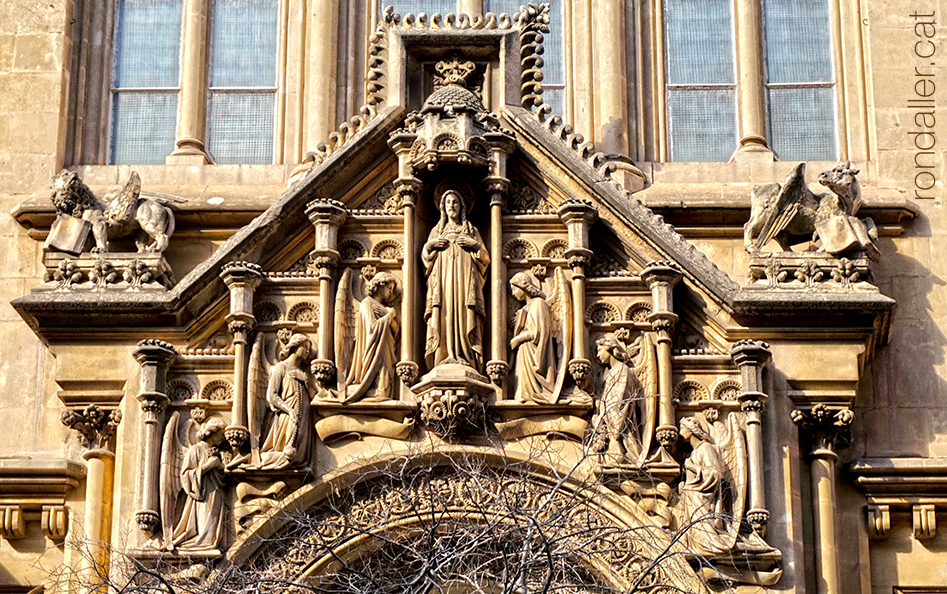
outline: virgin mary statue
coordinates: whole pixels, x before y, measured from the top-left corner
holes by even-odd
[[[427,328],[425,348],[425,359],[429,370],[442,363],[455,363],[468,365],[479,371],[483,363],[482,330],[485,318],[483,287],[490,256],[478,231],[467,219],[464,200],[456,190],[448,190],[442,195],[439,206],[440,220],[432,231],[422,250],[422,258],[427,278],[427,294],[424,318]]]

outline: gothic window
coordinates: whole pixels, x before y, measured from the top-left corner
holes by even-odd
[[[183,8],[181,0],[118,0],[116,13],[115,50],[111,104],[112,117],[109,150],[109,162],[117,164],[151,164],[164,163],[165,156],[173,150],[179,98],[179,66]]]
[[[213,162],[253,164],[273,163],[279,0],[218,0],[196,7],[181,0],[117,0],[114,39],[115,50],[112,69],[110,136],[108,162],[114,164],[163,164],[167,156],[176,150],[198,155],[205,151]],[[210,15],[209,20],[189,13],[185,24],[185,12],[196,9]]]
[[[666,81],[669,157],[671,161],[728,161],[736,148],[755,135],[765,134],[768,146],[780,160],[832,160],[838,156],[833,48],[828,0],[664,0]],[[740,85],[760,84],[763,89],[741,89]],[[760,129],[754,129],[755,114],[759,114]],[[735,31],[740,31],[742,44],[736,44]],[[759,39],[759,43],[746,44],[745,39]],[[752,25],[757,31],[745,31]],[[744,22],[735,18],[743,14]]]

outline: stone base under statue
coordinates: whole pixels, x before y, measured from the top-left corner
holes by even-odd
[[[495,396],[495,389],[488,378],[479,373],[471,367],[460,364],[449,363],[439,365],[422,377],[411,389],[417,395],[420,405],[420,418],[431,431],[442,436],[456,436],[483,430],[485,423],[485,407]]]
[[[172,270],[162,255],[154,252],[112,252],[100,254],[86,252],[76,256],[58,252],[46,252],[42,258],[47,271],[44,284],[34,289],[36,291],[166,291],[172,287],[175,282]]]

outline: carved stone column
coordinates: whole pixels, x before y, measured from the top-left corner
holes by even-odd
[[[63,412],[61,419],[64,425],[77,431],[77,439],[87,450],[83,455],[87,467],[84,518],[84,530],[88,553],[81,570],[94,583],[101,582],[97,577],[108,574],[114,476],[115,454],[110,448],[110,442],[122,417],[121,411],[115,410],[108,412],[92,405],[83,410],[70,409]]]
[[[158,525],[160,517],[159,499],[160,443],[161,437],[159,424],[161,416],[166,409],[169,399],[166,393],[166,379],[168,368],[178,354],[171,344],[158,340],[142,340],[133,352],[134,357],[141,367],[140,391],[137,397],[141,407],[143,423],[141,426],[140,439],[144,452],[144,464],[139,469],[139,509],[136,513],[136,520],[140,529],[149,534],[153,534]]]
[[[592,253],[589,247],[589,229],[598,217],[598,211],[590,201],[578,199],[569,199],[561,203],[557,213],[568,230],[568,249],[564,252],[573,273],[572,281],[574,312],[574,355],[568,366],[570,373],[579,386],[585,388],[590,378],[591,366],[586,339],[585,314],[586,305],[585,290],[585,273],[591,262]]]
[[[491,359],[486,366],[487,373],[493,383],[503,389],[510,365],[506,359],[508,338],[507,311],[506,267],[502,255],[502,211],[510,184],[509,180],[503,177],[491,176],[484,180],[490,199],[491,227],[490,255],[491,261],[491,298],[492,306],[491,329]]]
[[[836,521],[835,513],[836,505],[835,464],[838,458],[835,448],[847,446],[851,439],[850,427],[853,419],[853,413],[849,408],[831,409],[821,403],[808,410],[796,409],[792,411],[792,420],[811,436],[813,444],[810,463],[813,503],[816,508],[813,512],[813,526],[815,534],[815,556],[818,594],[839,594],[840,588],[837,554]]]
[[[405,255],[402,267],[403,285],[401,335],[401,359],[395,367],[402,382],[404,393],[416,382],[419,372],[419,365],[415,359],[417,355],[417,340],[418,312],[423,310],[423,306],[419,303],[418,282],[419,273],[417,258],[417,232],[416,209],[422,183],[416,178],[410,176],[399,179],[397,189],[400,198],[404,220],[404,250]]]
[[[674,263],[665,261],[650,262],[641,273],[641,278],[649,287],[652,292],[653,312],[648,318],[657,337],[657,348],[659,387],[659,415],[656,439],[667,451],[677,439],[678,431],[675,422],[675,412],[672,400],[673,392],[672,367],[672,341],[673,333],[679,318],[673,311],[673,290],[682,277],[681,271]]]
[[[774,161],[774,156],[767,144],[764,99],[765,88],[760,83],[763,79],[763,57],[761,34],[761,0],[749,0],[736,3],[735,12],[736,30],[740,32],[736,37],[737,45],[736,52],[737,92],[740,122],[740,135],[739,146],[733,158],[738,162],[745,160],[749,157],[755,160]]]
[[[318,333],[318,358],[313,362],[312,367],[317,380],[323,388],[327,387],[335,376],[333,338],[334,326],[332,281],[340,256],[337,249],[338,241],[338,230],[347,218],[347,211],[341,203],[332,199],[318,198],[307,204],[306,213],[315,228],[315,248],[312,253],[314,263],[318,270],[320,307]]]
[[[210,162],[204,146],[206,71],[208,4],[205,0],[187,0],[182,40],[182,60],[180,114],[176,144],[176,148],[168,158],[168,163],[202,164]]]
[[[746,514],[747,521],[760,536],[764,536],[770,513],[766,509],[762,470],[761,414],[768,397],[762,390],[762,369],[773,359],[767,343],[759,341],[741,340],[731,348],[731,357],[740,370],[743,390],[739,396],[742,412],[746,412],[749,486],[749,508]]]
[[[235,449],[239,449],[246,441],[249,436],[247,413],[247,376],[248,372],[247,349],[248,338],[255,325],[255,319],[253,315],[253,292],[262,280],[263,274],[259,265],[246,262],[233,262],[224,266],[221,276],[230,291],[230,312],[227,317],[229,331],[233,334],[234,356],[234,388],[231,425],[226,428],[225,433],[228,441]]]

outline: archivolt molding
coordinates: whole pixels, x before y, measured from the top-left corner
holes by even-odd
[[[533,522],[546,538],[556,539],[571,561],[602,586],[626,591],[639,577],[641,572],[668,547],[675,552],[657,561],[641,584],[666,585],[698,593],[706,589],[685,560],[683,547],[677,551],[669,533],[596,483],[553,479],[549,468],[534,460],[510,460],[499,457],[479,458],[468,450],[452,463],[448,454],[437,453],[438,461],[423,455],[387,460],[341,473],[323,483],[304,486],[257,522],[231,549],[218,573],[228,572],[228,566],[253,567],[275,580],[307,581],[331,578],[341,565],[367,563],[383,542],[409,542],[425,531],[424,524],[433,516],[454,526],[468,526],[479,533],[487,527],[514,535],[518,526]]]

